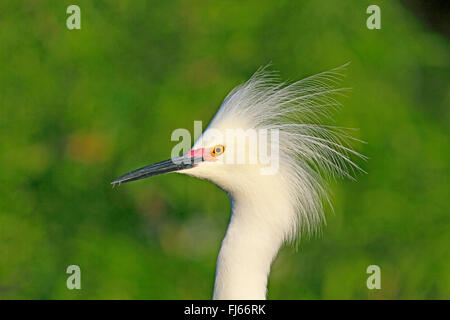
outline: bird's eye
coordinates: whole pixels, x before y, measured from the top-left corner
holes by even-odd
[[[211,153],[213,155],[211,156],[216,156],[220,155],[225,151],[225,147],[222,145],[216,145],[213,149]]]

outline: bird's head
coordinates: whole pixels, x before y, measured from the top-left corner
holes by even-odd
[[[231,193],[234,189],[243,188],[256,181],[260,180],[262,176],[277,176],[279,167],[278,150],[278,131],[272,130],[252,128],[248,124],[228,116],[226,121],[213,120],[209,126],[188,152],[181,156],[175,156],[167,160],[152,164],[126,174],[114,180],[111,184],[118,184],[141,179],[165,173],[174,172],[185,174],[199,178],[209,180]]]
[[[276,75],[261,68],[245,83],[236,88],[226,97],[219,110],[207,128],[191,149],[182,156],[174,156],[168,160],[144,167],[117,178],[112,184],[122,183],[171,172],[177,172],[212,181],[230,193],[251,195],[276,192],[292,205],[294,217],[289,219],[308,232],[317,228],[323,219],[323,198],[327,199],[326,183],[324,178],[342,176],[351,178],[354,170],[361,170],[351,159],[352,156],[363,157],[352,149],[349,142],[354,139],[342,128],[325,125],[322,120],[330,119],[332,110],[341,104],[334,97],[342,93],[347,89],[334,87],[342,74],[344,66],[289,84],[279,81]]]

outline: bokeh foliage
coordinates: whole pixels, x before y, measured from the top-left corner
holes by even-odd
[[[297,79],[352,61],[344,84],[353,88],[336,118],[336,125],[359,128],[354,135],[368,142],[356,148],[371,159],[362,165],[368,174],[358,176],[358,182],[340,181],[332,185],[336,213],[328,215],[328,224],[320,238],[301,242],[298,252],[290,247],[283,249],[273,266],[269,284],[269,299],[389,299],[450,298],[449,138],[449,42],[445,37],[430,30],[396,1],[226,1],[216,2],[178,1],[25,1],[1,0],[0,11],[0,298],[76,299],[80,298],[169,299],[206,299],[211,297],[216,257],[230,215],[227,195],[210,183],[172,174],[111,188],[110,180],[137,167],[168,158],[175,143],[169,140],[173,128],[193,128],[193,120],[203,120],[206,125],[227,93],[236,85],[246,80],[258,67],[271,62],[284,79]],[[382,30],[371,31],[365,27],[367,5],[374,3],[381,5]],[[82,289],[70,291],[66,289],[66,267],[72,263],[82,267]],[[367,265],[378,264],[382,271],[382,290],[370,291],[365,287]],[[75,3],[81,7],[82,30],[69,31],[65,25],[67,5]]]

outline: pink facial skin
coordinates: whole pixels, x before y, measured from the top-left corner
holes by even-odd
[[[192,157],[201,157],[206,161],[214,161],[218,160],[216,158],[212,156],[212,149],[214,148],[200,148],[198,149],[192,150],[189,152],[189,156]]]

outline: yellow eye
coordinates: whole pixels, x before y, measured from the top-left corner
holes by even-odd
[[[216,145],[211,152],[211,155],[215,157],[216,156],[220,155],[225,151],[225,147],[222,145]]]

